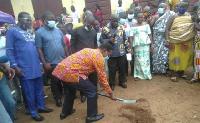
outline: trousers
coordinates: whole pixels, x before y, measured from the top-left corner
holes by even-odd
[[[29,79],[25,80],[21,79],[21,85],[23,90],[25,94],[26,99],[29,109],[31,116],[34,117],[38,114],[35,107],[35,101],[38,107],[38,109],[44,109],[45,107],[44,101],[43,86],[42,81],[42,77],[39,77],[34,79]]]
[[[8,87],[7,80],[5,76],[3,76],[0,81],[0,100],[3,105],[5,109],[5,110],[1,107],[0,110],[1,114],[3,112],[6,114],[7,113],[12,121],[14,121],[14,114],[15,106],[15,102],[11,94],[10,88]],[[0,117],[0,122],[3,122],[1,118]],[[4,112],[4,111],[6,110],[6,112]],[[8,120],[6,117],[5,120],[7,119]]]
[[[65,98],[62,110],[62,114],[70,114],[73,108],[74,101],[76,92],[76,90],[78,90],[84,93],[87,97],[87,116],[90,117],[97,115],[97,87],[88,79],[85,80],[81,78],[80,77],[79,82],[75,83],[66,82],[67,84],[67,90],[65,96]]]

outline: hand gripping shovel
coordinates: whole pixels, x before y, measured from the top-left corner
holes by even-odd
[[[121,98],[117,98],[116,96],[116,100],[121,101],[124,103],[136,103],[136,100],[126,100]],[[102,96],[110,98],[110,96],[108,96],[108,95],[97,92],[97,94]]]

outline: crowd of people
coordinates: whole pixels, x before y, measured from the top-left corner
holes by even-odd
[[[200,1],[195,4],[193,14],[186,12],[189,6],[189,0],[178,1],[175,3],[170,1],[171,5],[170,7],[163,1],[159,1],[158,12],[152,12],[149,6],[141,7],[138,0],[134,0],[129,9],[125,10],[123,6],[122,0],[118,0],[119,5],[116,9],[116,13],[112,14],[110,18],[110,22],[106,24],[103,19],[103,13],[100,6],[96,4],[93,12],[85,8],[82,20],[79,14],[73,5],[71,7],[71,14],[68,14],[64,6],[63,11],[59,17],[55,17],[53,13],[49,11],[43,13],[41,19],[34,13],[35,20],[32,21],[30,14],[26,12],[19,12],[17,24],[12,24],[4,23],[1,29],[0,44],[0,92],[1,90],[0,99],[0,118],[3,123],[12,123],[15,118],[14,110],[22,107],[22,96],[26,112],[36,121],[43,121],[45,118],[38,113],[49,113],[54,111],[45,106],[45,100],[48,96],[44,94],[43,86],[50,86],[53,97],[55,101],[55,105],[62,108],[60,116],[61,120],[72,114],[76,111],[73,107],[74,101],[76,97],[76,90],[80,91],[82,104],[87,100],[87,113],[86,122],[91,122],[99,120],[105,116],[97,113],[97,87],[103,88],[109,94],[111,99],[115,100],[114,92],[117,82],[121,88],[127,88],[126,83],[130,65],[132,75],[135,81],[144,80],[151,80],[155,74],[162,74],[170,78],[174,82],[178,82],[179,77],[186,79],[188,83],[193,83],[199,81],[200,77],[200,54]],[[192,77],[183,73],[187,68],[192,66],[194,67],[194,73]],[[15,90],[14,99],[7,83],[9,80]],[[119,79],[115,79],[117,71],[119,75]],[[127,57],[131,54],[131,60]],[[64,103],[62,103],[62,97],[64,97]]]

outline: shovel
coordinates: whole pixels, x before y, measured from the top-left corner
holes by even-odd
[[[136,100],[126,100],[121,98],[117,98],[116,96],[116,100],[121,101],[124,103],[136,103]],[[108,96],[108,95],[97,92],[97,94],[102,96],[110,98],[110,96]]]

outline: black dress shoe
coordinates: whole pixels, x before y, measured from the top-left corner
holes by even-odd
[[[121,86],[123,88],[127,88],[126,84],[124,83],[120,83],[119,86]]]
[[[56,102],[56,106],[61,107],[62,105],[61,99],[57,99]]]
[[[38,112],[41,113],[49,113],[53,111],[53,109],[43,108],[45,109],[39,109]]]
[[[36,121],[43,121],[44,119],[45,118],[40,115],[38,113],[35,117],[31,117]]]
[[[61,121],[62,120],[66,118],[68,116],[73,114],[73,112],[74,114],[76,110],[74,109],[73,108],[70,114],[62,114],[61,112],[60,117]]]
[[[86,100],[86,96],[81,96],[81,101],[83,104]]]
[[[101,115],[96,115],[91,117],[87,117],[86,119],[86,123],[89,123],[100,120],[101,119],[104,117],[104,114],[99,114]]]
[[[116,87],[114,85],[110,85],[111,90],[114,91],[114,87]]]

